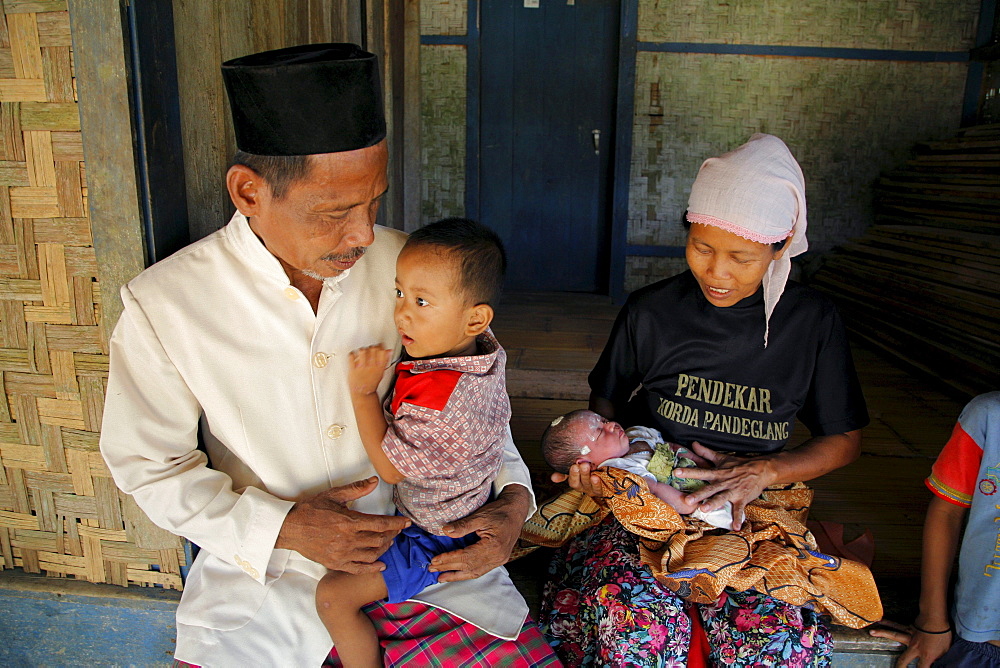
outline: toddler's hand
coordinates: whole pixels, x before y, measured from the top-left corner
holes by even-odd
[[[391,354],[390,350],[377,344],[352,351],[349,356],[348,381],[351,394],[363,395],[376,393]]]

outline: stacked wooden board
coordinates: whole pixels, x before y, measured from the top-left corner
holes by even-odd
[[[875,188],[876,222],[863,237],[834,250],[809,282],[835,297],[850,329],[901,361],[930,373],[959,392],[969,395],[1000,387],[1000,124],[970,127],[948,140],[918,145],[916,156],[900,169],[881,177]]]

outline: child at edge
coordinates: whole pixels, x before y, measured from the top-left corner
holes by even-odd
[[[925,485],[933,492],[924,524],[919,613],[911,628],[911,634],[879,629],[871,631],[872,635],[889,638],[908,644],[895,665],[903,667],[918,659],[920,666],[981,668],[1000,665],[1000,559],[996,550],[1000,540],[1000,436],[1000,390],[977,396],[964,408],[950,438],[937,458]],[[959,555],[958,578],[954,599],[953,614],[949,617],[947,589],[956,551]],[[968,521],[963,535],[962,524],[968,513]]]
[[[472,513],[487,501],[500,464],[510,409],[505,383],[505,353],[489,330],[494,312],[491,306],[499,292],[507,262],[499,236],[484,226],[465,219],[446,219],[417,230],[409,238],[397,258],[395,320],[407,357],[397,365],[395,387],[384,408],[393,416],[388,421],[376,391],[391,352],[378,344],[351,352],[348,378],[353,406],[364,447],[381,479],[395,485],[394,500],[400,513],[413,520],[380,559],[387,566],[382,573],[356,575],[332,571],[321,580],[317,590],[317,609],[345,666],[382,666],[381,652],[375,628],[361,607],[386,597],[390,603],[405,601],[437,581],[438,573],[428,571],[429,562],[435,555],[463,548],[478,539],[475,533],[457,539],[445,535],[441,526]]]
[[[579,409],[556,418],[544,431],[541,441],[544,460],[557,472],[566,473],[573,464],[586,460],[596,467],[607,466],[621,469],[644,478],[650,492],[682,515],[690,515],[718,528],[729,529],[733,526],[732,505],[729,501],[723,507],[706,513],[685,494],[701,488],[705,482],[692,478],[674,477],[673,468],[696,467],[711,467],[710,463],[688,449],[673,443],[667,443],[658,430],[646,427],[635,426],[625,429],[619,424],[587,409]]]

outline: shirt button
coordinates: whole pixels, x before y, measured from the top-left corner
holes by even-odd
[[[346,428],[343,425],[335,424],[329,427],[327,431],[328,437],[332,439],[336,439],[340,438],[343,434]]]
[[[285,296],[290,300],[297,300],[299,297],[299,292],[295,288],[291,287],[287,287],[284,291]]]
[[[313,361],[315,367],[319,368],[323,368],[327,366],[329,358],[333,355],[321,352],[317,352],[314,356]]]

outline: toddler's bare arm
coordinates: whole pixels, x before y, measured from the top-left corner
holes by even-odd
[[[368,456],[380,477],[389,484],[397,484],[405,477],[396,469],[381,447],[382,441],[388,428],[377,389],[391,352],[379,345],[375,345],[353,351],[349,357],[348,379],[351,399],[362,442]]]

